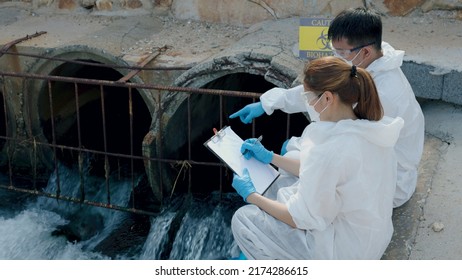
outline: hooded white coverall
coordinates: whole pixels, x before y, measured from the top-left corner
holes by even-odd
[[[407,79],[401,69],[404,55],[404,51],[396,50],[387,43],[382,41],[383,56],[371,63],[366,69],[372,76],[376,85],[383,108],[385,116],[396,117],[401,117],[404,121],[404,125],[397,143],[395,149],[398,161],[398,175],[397,186],[393,206],[398,207],[408,201],[416,189],[418,166],[422,155],[424,143],[424,117],[422,111],[413,91]],[[306,102],[301,93],[305,90],[302,85],[290,89],[274,88],[263,94],[260,98],[261,103],[266,113],[270,116],[277,108],[287,113],[307,112],[306,106]],[[297,158],[300,148],[300,139],[294,136],[289,142],[287,146],[288,156]],[[280,178],[294,181],[297,178],[290,178],[290,176],[284,176]],[[301,136],[302,139],[305,132]]]
[[[276,200],[286,204],[297,228],[292,227],[276,219],[254,205],[247,205],[238,209],[232,219],[232,229],[235,241],[248,259],[380,259],[389,244],[393,233],[392,214],[393,196],[396,184],[396,157],[393,149],[403,125],[403,119],[384,117],[381,121],[375,122],[364,120],[344,120],[337,122],[321,122],[313,123],[308,126],[306,135],[301,142],[300,165],[300,179],[293,185],[280,188]]]

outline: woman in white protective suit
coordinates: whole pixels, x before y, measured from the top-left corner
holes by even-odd
[[[254,138],[244,141],[241,150],[246,158],[253,157],[265,163],[271,163],[299,177],[295,184],[279,189],[276,200],[257,194],[247,171],[242,177],[235,174],[232,185],[249,205],[238,208],[232,219],[232,230],[236,243],[248,259],[380,259],[391,239],[393,231],[392,219],[393,199],[396,183],[396,157],[393,149],[403,125],[402,118],[383,117],[383,111],[375,85],[370,75],[366,70],[349,65],[339,58],[325,57],[311,61],[304,69],[304,88],[305,104],[320,114],[320,121],[309,125],[301,142],[300,159],[295,159],[281,156],[267,150]]]
[[[421,108],[407,79],[400,68],[403,62],[404,51],[395,50],[392,46],[382,41],[382,24],[380,16],[375,12],[361,7],[346,10],[340,13],[332,20],[328,32],[328,37],[332,42],[332,50],[335,55],[358,67],[365,68],[372,76],[378,90],[385,116],[400,117],[404,120],[404,125],[395,148],[398,162],[397,170],[398,174],[397,185],[394,200],[394,207],[399,207],[410,199],[416,188],[419,163],[422,155],[424,142],[424,118]],[[230,118],[239,117],[243,123],[250,123],[252,119],[265,113],[271,115],[275,110],[279,109],[287,113],[305,112],[306,108],[303,104],[303,84],[290,89],[274,88],[262,94],[259,102],[248,105],[239,111],[231,115]],[[288,141],[286,148],[287,152],[286,156],[295,158],[299,157],[300,142],[304,134],[300,137],[294,137]],[[293,176],[287,175],[282,172],[281,180],[294,182],[298,179]],[[309,110],[310,119],[315,122],[318,118],[316,112]],[[270,189],[269,195],[275,191]]]

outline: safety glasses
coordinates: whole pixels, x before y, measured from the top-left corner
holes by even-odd
[[[351,54],[364,48],[371,45],[375,44],[375,41],[364,45],[363,45],[350,49],[345,50],[341,49],[335,49],[332,44],[332,42],[329,43],[331,48],[335,55],[345,58],[348,58]]]
[[[306,91],[302,93],[302,96],[305,98],[307,103],[309,104],[313,101],[321,96],[322,96],[323,93],[318,94],[311,91]]]

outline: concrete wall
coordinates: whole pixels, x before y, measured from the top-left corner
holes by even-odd
[[[379,11],[384,15],[397,16],[408,16],[414,13],[426,13],[437,10],[453,11],[450,16],[457,19],[462,19],[462,1],[458,0],[352,0],[233,0],[123,0],[116,1],[102,0],[29,0],[24,2],[29,3],[35,9],[50,8],[60,12],[79,12],[123,14],[129,12],[149,13],[153,9],[170,9],[174,16],[180,19],[187,19],[249,26],[263,20],[278,19],[296,16],[303,16],[315,14],[334,15],[346,8],[366,5]],[[1,2],[14,2],[2,0]]]
[[[405,62],[402,67],[404,73],[410,82],[416,96],[420,98],[426,99],[441,100],[450,103],[462,105],[462,97],[459,90],[462,88],[462,73],[457,71],[453,71],[440,73],[436,72],[434,66],[419,64],[412,62]]]

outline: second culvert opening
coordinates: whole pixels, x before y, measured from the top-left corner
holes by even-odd
[[[56,81],[51,83],[51,91],[52,105],[50,106],[49,88],[44,88],[38,100],[38,107],[40,119],[44,134],[49,143],[53,143],[53,131],[55,144],[70,147],[79,147],[79,131],[78,127],[80,123],[80,148],[104,152],[106,147],[106,153],[130,155],[131,151],[131,145],[133,145],[133,155],[141,156],[142,141],[151,124],[151,115],[140,93],[135,89],[131,90],[133,114],[132,125],[133,133],[130,132],[129,97],[129,89],[124,87],[114,87],[85,84],[78,84]],[[52,71],[49,75],[98,80],[116,81],[121,78],[121,74],[112,68],[92,66],[70,63],[64,63]],[[75,164],[77,160],[77,151],[62,149],[56,149],[56,156],[59,161],[66,164]],[[111,169],[120,168],[128,164],[128,160],[108,156]],[[103,155],[95,154],[95,165],[93,171],[103,173],[105,168],[100,165],[104,164]],[[51,112],[53,112],[54,129],[51,120]],[[136,161],[141,169],[142,169],[142,161]],[[105,145],[103,130],[106,134],[106,143]],[[78,106],[77,104],[76,91],[78,96]],[[104,124],[103,121],[103,109],[104,111]],[[100,93],[103,89],[103,97]],[[104,107],[102,104],[104,98]]]
[[[250,103],[257,101],[250,98],[223,96],[223,126],[229,125],[241,138],[245,139],[255,136],[264,135],[263,143],[265,147],[279,154],[283,142],[290,136],[300,136],[306,126],[309,122],[303,113],[290,114],[290,127],[288,136],[286,131],[288,114],[278,110],[269,116],[265,114],[255,120],[255,135],[252,135],[252,124],[244,124],[238,119],[228,119],[230,115]],[[202,144],[212,136],[212,128],[220,128],[219,100],[220,96],[212,95],[193,94],[190,98],[191,116],[191,160],[199,162],[219,162],[217,158]],[[178,108],[165,129],[164,140],[164,157],[178,159],[188,159],[187,132],[187,103],[186,99]],[[245,73],[235,73],[223,76],[206,84],[200,88],[263,93],[276,86],[265,80],[263,76]],[[192,193],[208,193],[219,190],[220,174],[218,167],[193,165],[191,175]],[[180,166],[164,166],[169,173],[167,177],[175,179],[177,177],[175,188],[175,192],[186,192],[189,179]],[[228,172],[224,175],[223,192],[233,191],[231,185],[232,173]]]

